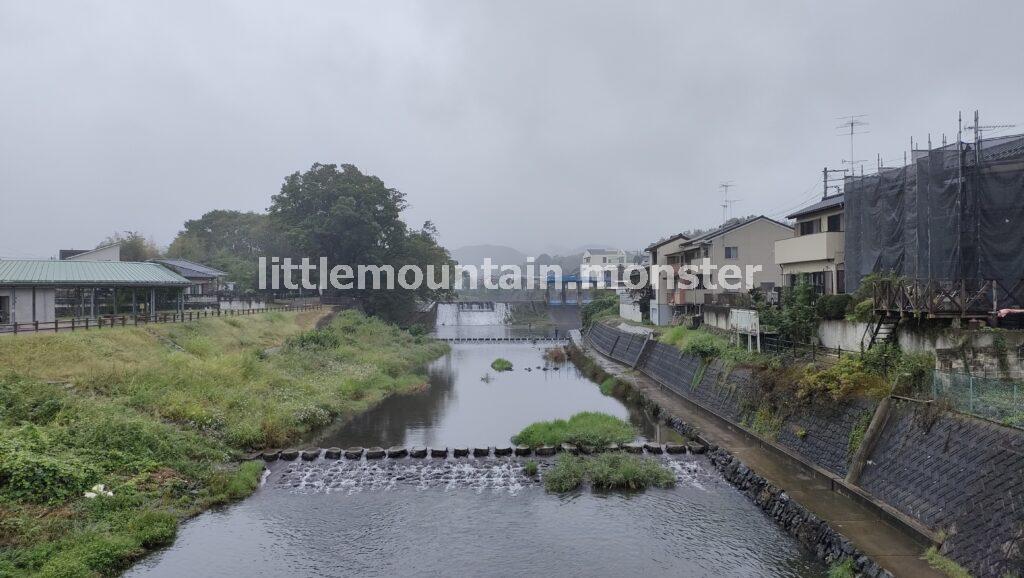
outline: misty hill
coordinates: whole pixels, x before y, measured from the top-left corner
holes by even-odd
[[[481,265],[485,258],[490,258],[495,265],[514,264],[520,264],[526,261],[527,255],[516,249],[508,246],[483,244],[459,247],[451,251],[452,258],[464,265]]]

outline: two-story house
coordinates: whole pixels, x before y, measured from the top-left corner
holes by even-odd
[[[793,287],[804,274],[818,294],[829,294],[844,293],[844,194],[829,196],[786,217],[795,220],[794,236],[775,242],[775,258],[785,287]]]
[[[649,314],[651,322],[656,325],[667,325],[671,322],[675,301],[675,290],[669,290],[669,281],[666,276],[653,273],[657,266],[662,267],[670,267],[673,272],[677,271],[679,262],[678,251],[690,238],[683,234],[677,234],[650,244],[645,250],[648,254],[652,272],[649,275],[649,282],[652,286],[654,295],[650,302]]]
[[[613,275],[612,268],[617,269],[620,273],[627,261],[627,255],[625,251],[620,249],[588,249],[583,254],[580,272],[582,280],[596,284],[602,277],[606,287],[610,287],[618,275]]]
[[[770,294],[783,280],[775,264],[775,241],[791,237],[794,231],[790,226],[764,216],[758,216],[732,223],[690,239],[680,235],[663,241],[648,248],[652,256],[651,262],[666,265],[676,272],[682,267],[697,268],[707,264],[714,273],[699,276],[696,287],[680,288],[677,274],[675,288],[670,288],[666,278],[651,280],[656,294],[651,309],[652,322],[667,326],[675,315],[683,313],[700,313],[705,305],[729,305],[739,295],[746,294],[754,287]],[[742,287],[738,289],[724,286],[717,274],[727,265],[737,266],[742,275]],[[655,311],[656,306],[660,309],[657,321]],[[748,271],[751,284],[747,286]]]

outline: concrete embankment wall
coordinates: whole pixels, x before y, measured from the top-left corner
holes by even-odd
[[[858,485],[878,499],[946,536],[942,551],[980,576],[1024,575],[1024,432],[960,414],[939,411],[924,402],[895,399],[881,435],[864,468]]]
[[[897,511],[944,539],[942,552],[978,576],[1024,575],[1024,432],[937,408],[921,402],[894,399],[880,415],[884,419],[866,457],[859,479],[848,480],[880,507]],[[690,401],[748,430],[758,409],[756,376],[744,368],[730,370],[720,362],[706,363],[671,346],[651,341],[598,324],[587,335],[592,347],[611,358],[635,368]],[[856,400],[830,406],[810,406],[784,419],[773,442],[811,464],[843,478],[849,473],[852,459],[851,432],[863,430],[877,410],[874,401]]]
[[[673,346],[655,342],[645,344],[645,336],[628,334],[598,323],[593,327],[588,336],[595,349],[622,363],[635,367],[683,397],[736,424],[751,424],[759,408],[756,400],[754,376],[748,368],[736,368],[731,370],[718,360],[706,364],[698,357],[686,354]],[[875,404],[864,399],[853,403],[810,407],[806,412],[788,418],[782,423],[776,441],[806,460],[839,476],[846,476],[849,464],[848,450],[851,433],[860,422],[873,413]]]

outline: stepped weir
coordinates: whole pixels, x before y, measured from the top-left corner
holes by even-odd
[[[314,448],[303,450],[292,449],[260,453],[256,458],[279,463],[267,482],[268,487],[306,492],[360,492],[364,490],[388,490],[403,485],[418,489],[441,488],[445,489],[468,488],[478,492],[488,490],[514,494],[524,488],[541,484],[545,472],[554,465],[558,452],[580,453],[580,449],[569,443],[558,447],[546,446],[531,448],[524,446],[462,446],[438,448],[396,446],[388,448]],[[714,478],[715,474],[705,467],[705,461],[692,459],[692,454],[703,453],[707,448],[699,443],[661,444],[650,442],[638,442],[606,447],[600,451],[624,451],[646,455],[658,460],[675,474],[677,483],[702,488],[701,482]],[[538,475],[529,475],[525,467],[527,460],[536,463]]]

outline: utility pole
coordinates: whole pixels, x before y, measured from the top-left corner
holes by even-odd
[[[834,179],[829,176],[833,173],[842,173],[844,174],[848,171],[845,169],[830,169],[824,166],[823,171],[823,198],[828,197],[828,190],[830,187],[829,183],[836,181],[840,179]],[[839,188],[837,184],[835,187],[838,193]]]

